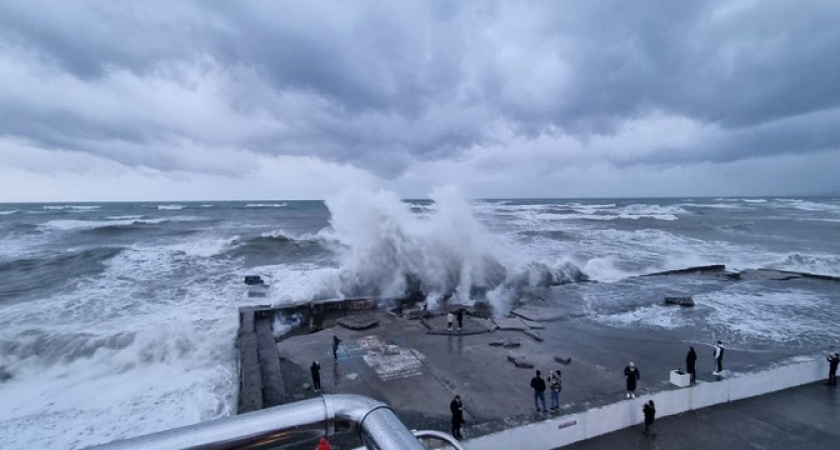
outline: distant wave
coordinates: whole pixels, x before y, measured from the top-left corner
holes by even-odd
[[[0,215],[9,215],[14,214],[19,212],[19,210],[0,210]]]
[[[285,207],[288,205],[285,203],[250,203],[245,205],[246,208],[280,208]]]
[[[595,204],[591,205],[575,203],[567,204],[529,205],[510,205],[494,206],[498,211],[509,212],[521,222],[526,225],[530,225],[557,221],[580,220],[590,220],[601,221],[650,219],[668,221],[678,220],[678,215],[691,214],[679,205],[666,206],[643,204],[635,204],[624,206],[617,206],[613,204]]]
[[[97,221],[75,220],[54,220],[46,222],[43,226],[47,228],[64,231],[83,230],[89,230],[108,227],[126,227],[136,225],[155,225],[170,221],[171,219],[160,218],[156,219],[129,219],[115,220]]]
[[[182,205],[172,204],[174,205],[159,205],[158,204],[157,209],[162,210],[180,210],[184,208],[186,206]]]
[[[48,210],[72,210],[87,211],[96,210],[100,209],[100,206],[90,205],[92,206],[80,205],[48,205],[43,207],[43,209]]]
[[[784,203],[793,208],[806,211],[840,211],[840,205],[827,203],[823,203],[804,200],[796,199],[779,199]]]

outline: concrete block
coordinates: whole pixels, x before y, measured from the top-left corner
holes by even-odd
[[[690,385],[691,376],[687,373],[682,371],[672,370],[670,373],[670,382],[675,385],[679,387],[686,387]]]

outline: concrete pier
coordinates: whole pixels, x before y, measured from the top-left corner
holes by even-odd
[[[434,429],[449,432],[449,403],[456,393],[463,398],[467,425],[463,428],[468,448],[501,449],[527,442],[524,448],[549,449],[637,424],[641,419],[641,399],[658,398],[661,416],[668,415],[811,382],[823,376],[823,361],[795,362],[810,365],[806,371],[797,366],[778,376],[792,380],[790,385],[768,384],[767,370],[785,370],[776,366],[780,359],[768,361],[766,355],[727,350],[727,373],[723,377],[712,375],[711,349],[696,347],[702,358],[698,362],[698,385],[683,389],[669,383],[669,373],[683,361],[687,345],[650,330],[629,331],[602,326],[583,318],[547,321],[532,311],[524,321],[521,317],[490,319],[466,314],[462,329],[449,331],[444,314],[411,320],[370,300],[357,299],[329,304],[297,305],[282,309],[251,309],[241,311],[242,330],[239,337],[241,374],[240,412],[304,399],[327,393],[360,394],[389,404],[409,429]],[[546,376],[550,370],[562,370],[561,412],[553,413],[535,412],[529,381],[537,368]],[[642,373],[636,400],[625,401],[623,367],[632,359]],[[276,339],[270,329],[275,316],[298,317],[303,325]],[[320,361],[322,391],[314,392],[308,368],[313,361]],[[350,329],[337,324],[349,316],[377,324],[367,329]],[[599,428],[583,427],[585,416],[595,411],[614,411],[598,417]],[[356,447],[359,441],[351,436],[335,440],[348,448]],[[332,358],[333,335],[341,338],[337,361]],[[538,436],[533,441],[522,436]],[[694,400],[679,400],[687,395]]]

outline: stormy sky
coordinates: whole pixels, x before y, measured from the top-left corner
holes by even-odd
[[[458,185],[472,198],[840,194],[840,1],[671,1],[667,0],[447,1],[78,1],[4,0],[0,2],[0,201],[318,199],[351,185],[388,189],[410,198],[424,197],[435,185]]]

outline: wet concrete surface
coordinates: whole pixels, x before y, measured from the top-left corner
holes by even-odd
[[[724,404],[658,419],[654,423],[655,437],[642,434],[643,425],[635,426],[602,436],[562,447],[569,450],[660,449],[676,449],[685,450],[704,449],[727,450],[758,449],[812,450],[840,448],[840,430],[837,426],[840,409],[840,388],[819,383],[815,383],[766,395]]]
[[[449,432],[449,403],[456,394],[461,395],[465,408],[464,434],[466,439],[552,417],[548,414],[535,412],[530,381],[535,369],[516,368],[507,358],[510,354],[528,360],[546,377],[551,369],[562,371],[561,415],[621,400],[625,395],[623,370],[629,361],[634,361],[641,374],[637,394],[677,388],[668,382],[670,371],[683,364],[689,343],[683,342],[668,333],[649,330],[612,328],[581,318],[533,324],[543,341],[539,341],[519,330],[498,330],[488,333],[486,320],[467,315],[463,331],[448,332],[444,316],[421,320],[407,320],[383,310],[352,313],[374,315],[380,324],[372,329],[357,331],[335,326],[335,318],[326,318],[321,331],[290,336],[277,343],[288,402],[321,394],[304,388],[304,384],[311,384],[308,367],[315,360],[320,361],[322,394],[349,393],[367,396],[390,405],[410,429],[433,429]],[[790,355],[726,351],[725,369],[741,372],[769,366]],[[711,374],[713,368],[711,343],[693,343],[699,357],[697,365],[699,382],[715,382],[720,379]],[[342,339],[337,361],[333,361],[331,345],[333,334]],[[521,346],[512,349],[489,344],[497,341],[517,341]],[[337,438],[345,441],[343,448],[352,448],[358,439]],[[567,366],[556,362],[556,357],[573,359]]]

